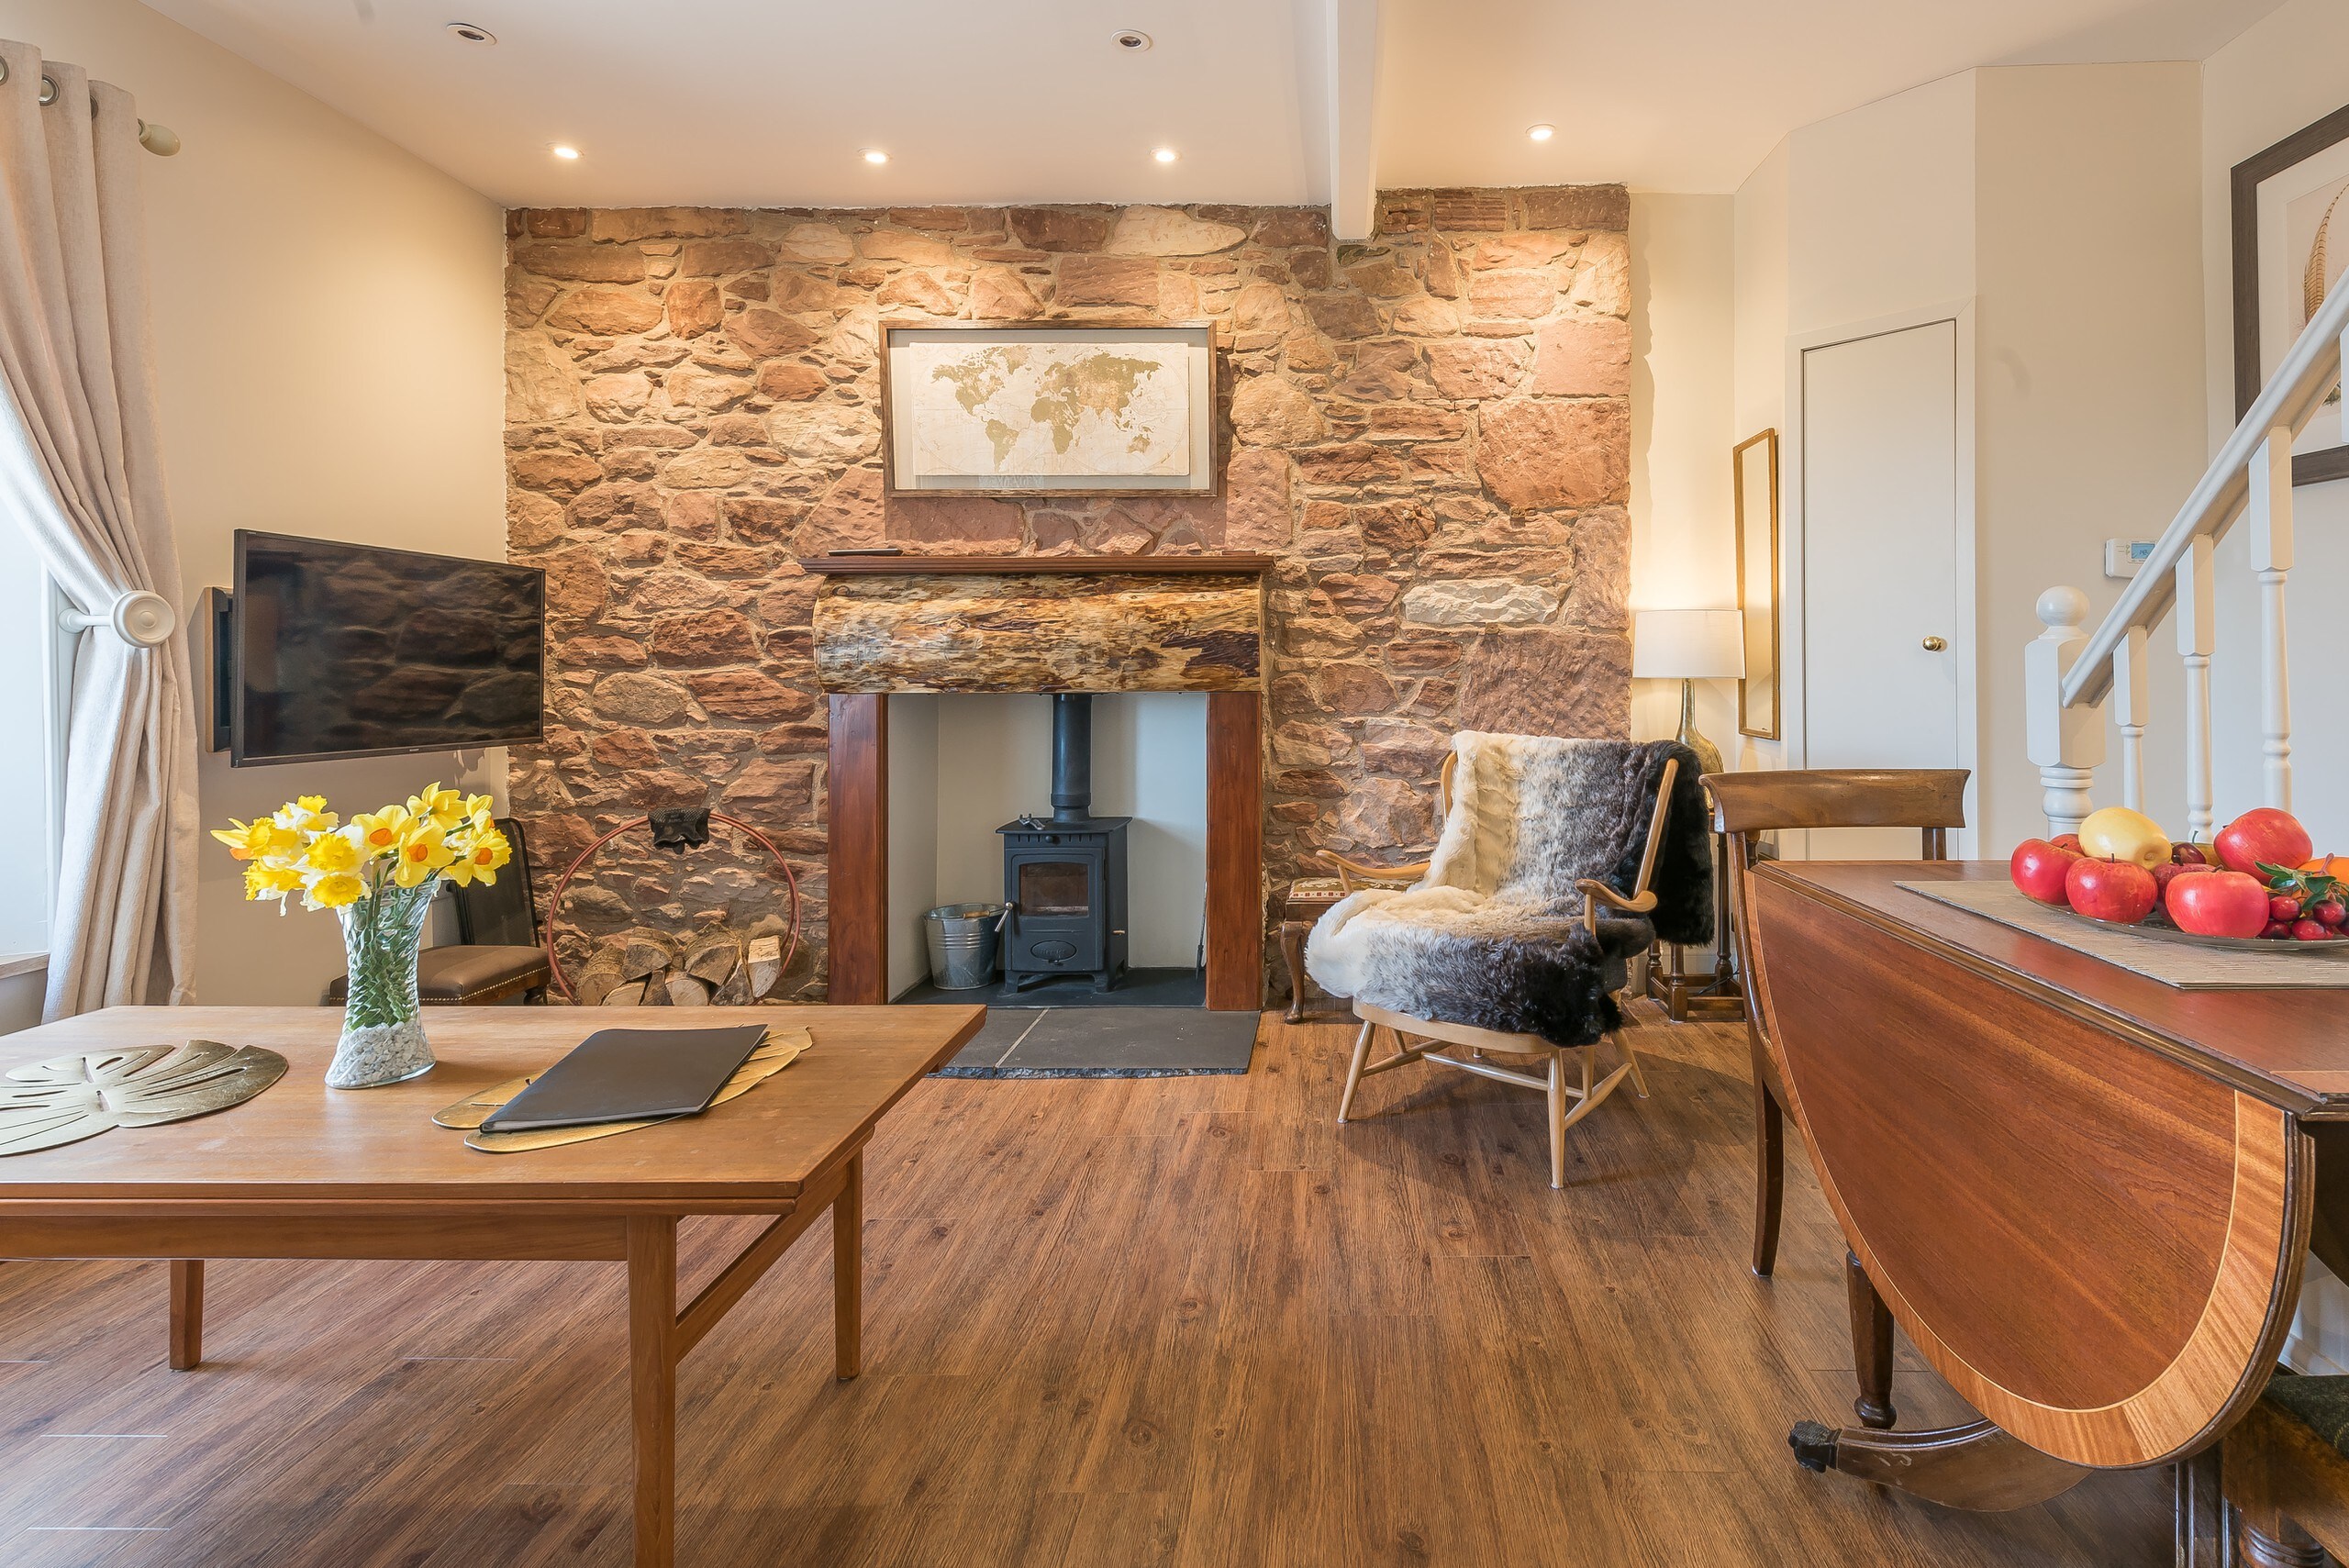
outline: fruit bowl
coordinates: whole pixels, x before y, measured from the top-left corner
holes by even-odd
[[[2349,932],[2334,938],[2310,940],[2210,936],[2184,931],[2165,919],[2152,917],[2132,924],[2098,919],[2061,906],[2041,905],[2044,908],[2072,923],[2106,931],[2119,931],[2195,947],[2287,954],[2297,952],[2327,952],[2349,949]]]

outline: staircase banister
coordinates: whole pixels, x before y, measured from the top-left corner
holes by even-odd
[[[2153,628],[2167,614],[2174,597],[2176,565],[2197,536],[2221,539],[2242,511],[2248,490],[2247,469],[2269,431],[2281,425],[2299,431],[2328,394],[2341,369],[2341,337],[2349,327],[2349,287],[2342,287],[2326,299],[2204,473],[2202,478],[2064,678],[2061,696],[2065,706],[2102,702],[2111,686],[2114,653],[2133,627]]]

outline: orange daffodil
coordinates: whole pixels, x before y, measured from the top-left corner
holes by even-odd
[[[441,877],[461,886],[495,883],[496,871],[511,861],[511,845],[493,823],[493,804],[487,795],[467,795],[433,784],[403,804],[356,815],[345,825],[320,796],[301,796],[271,815],[213,832],[244,865],[247,899],[276,900],[283,911],[288,895],[299,894],[305,908],[340,908],[371,897],[386,884],[414,890]]]

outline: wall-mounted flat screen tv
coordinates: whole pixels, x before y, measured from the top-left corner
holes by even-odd
[[[230,635],[230,751],[232,766],[530,743],[543,739],[544,573],[536,568],[242,530],[236,532]]]

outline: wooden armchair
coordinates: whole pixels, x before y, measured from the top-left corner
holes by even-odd
[[[1946,830],[1964,826],[1963,793],[1969,775],[1966,770],[1756,771],[1707,775],[1704,780],[1714,803],[1714,828],[1728,842],[1734,939],[1738,946],[1754,1084],[1756,1203],[1752,1270],[1767,1278],[1774,1269],[1783,1207],[1785,1084],[1756,992],[1759,957],[1752,951],[1748,872],[1757,855],[1759,835],[1770,831],[1835,828],[1919,828],[1923,860],[1946,860]],[[1846,1254],[1846,1280],[1861,1393],[1854,1408],[1864,1427],[1888,1429],[1896,1418],[1890,1396],[1892,1323],[1854,1257]]]
[[[1431,1061],[1543,1095],[1547,1105],[1551,1187],[1564,1187],[1565,1131],[1608,1098],[1628,1074],[1642,1098],[1649,1092],[1635,1051],[1621,1030],[1611,1037],[1623,1060],[1601,1080],[1596,1067],[1598,1044],[1562,1048],[1535,1034],[1508,1033],[1401,1013],[1356,1000],[1353,1010],[1362,1021],[1338,1109],[1338,1122],[1346,1123],[1361,1080],[1417,1061]],[[1574,884],[1583,895],[1585,929],[1597,935],[1602,907],[1643,916],[1658,906],[1650,885],[1680,762],[1667,758],[1660,772],[1643,855],[1634,885],[1628,894],[1596,879],[1578,879]],[[1324,851],[1350,891],[1358,878],[1383,881],[1425,876],[1431,862],[1382,868]],[[1456,756],[1447,756],[1438,781],[1443,814],[1449,816]],[[1376,1032],[1383,1028],[1393,1037],[1394,1052],[1375,1062],[1369,1060]],[[1566,1058],[1578,1059],[1579,1086],[1567,1082]],[[1467,1058],[1441,1054],[1449,1045],[1469,1048]],[[1608,984],[1620,987],[1620,978],[1610,974]],[[1497,1057],[1520,1064],[1507,1067]]]

